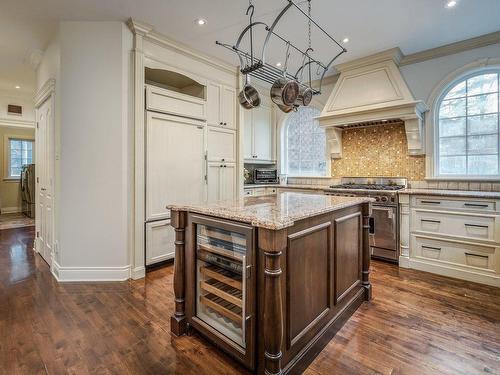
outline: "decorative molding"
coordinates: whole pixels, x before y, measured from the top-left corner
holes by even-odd
[[[41,106],[46,99],[55,92],[56,81],[52,78],[51,78],[47,80],[37,92],[34,99],[35,103],[35,109]]]
[[[342,129],[330,128],[326,128],[327,151],[332,159],[337,159],[342,158]]]
[[[145,277],[146,273],[146,268],[144,267],[137,267],[131,270],[131,278],[134,280],[140,279]]]
[[[228,72],[236,77],[239,71],[236,65],[232,65],[212,56],[205,55],[179,42],[173,40],[156,31],[153,26],[135,20],[131,18],[127,21],[127,25],[134,34],[141,35],[144,39],[175,51],[200,62]]]
[[[4,118],[0,118],[0,126],[7,127],[28,128],[35,128],[35,121],[22,120],[16,119]]]
[[[18,213],[22,212],[22,207],[2,207],[0,210],[1,214],[12,213]],[[19,180],[16,181],[19,182]]]
[[[400,62],[400,66],[408,65],[446,56],[495,44],[500,43],[500,31],[495,32],[468,39],[426,50],[404,56]]]
[[[118,267],[66,267],[59,265],[57,261],[53,258],[52,263],[52,273],[58,282],[83,282],[106,281],[124,281],[129,279],[130,275],[130,265]]]
[[[378,63],[382,62],[393,61],[396,66],[399,66],[400,62],[403,57],[403,55],[399,47],[394,48],[383,51],[364,57],[340,64],[334,66],[335,70],[341,73],[342,72],[348,70],[356,69],[372,65]]]

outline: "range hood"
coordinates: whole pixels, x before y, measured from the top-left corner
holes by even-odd
[[[424,114],[428,109],[423,101],[415,100],[401,74],[398,67],[403,56],[399,47],[364,58],[336,66],[337,71],[341,74],[319,118],[320,125],[326,128],[329,147],[333,158],[342,158],[342,129],[354,127],[379,126],[391,123],[404,123],[407,137],[409,154],[414,155],[420,155],[425,154],[424,143]]]

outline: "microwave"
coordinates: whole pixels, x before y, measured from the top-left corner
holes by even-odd
[[[278,181],[278,174],[277,169],[270,169],[258,168],[254,170],[254,182],[255,184],[268,183],[277,183]]]

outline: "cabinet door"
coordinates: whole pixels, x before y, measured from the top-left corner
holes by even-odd
[[[235,89],[230,87],[224,86],[222,89],[222,118],[223,126],[232,129],[236,129],[236,93]]]
[[[225,164],[222,168],[221,183],[221,189],[220,187],[221,194],[221,198],[219,199],[226,200],[236,199],[236,164]]]
[[[244,116],[244,159],[249,160],[253,159],[254,154],[253,145],[253,110],[244,110],[243,114]]]
[[[236,162],[236,131],[234,130],[209,126],[208,129],[207,141],[208,161]]]
[[[207,202],[213,202],[221,199],[221,184],[223,164],[219,163],[208,163],[207,186]]]
[[[204,122],[179,117],[148,112],[146,128],[147,135],[146,148],[146,212],[147,220],[167,219],[170,213],[165,207],[170,203],[182,203],[202,201],[205,193],[205,158],[204,151],[205,145]]]
[[[175,250],[174,242],[175,238],[174,228],[170,224],[170,220],[159,221],[150,223],[146,223],[146,265],[149,265],[174,258]]]
[[[266,106],[261,105],[260,107],[253,109],[253,138],[255,159],[262,161],[272,161],[272,129],[271,108]]]
[[[222,102],[221,100],[222,96],[222,86],[215,83],[209,82],[207,86],[207,123],[210,125],[215,125],[219,126],[223,124],[222,115]]]

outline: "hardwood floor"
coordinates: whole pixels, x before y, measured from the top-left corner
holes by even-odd
[[[144,280],[118,283],[58,284],[50,274],[47,264],[31,250],[34,232],[33,227],[0,231],[0,374],[13,374],[225,374],[247,373],[237,364],[199,336],[173,338],[170,334],[170,316],[173,310],[172,265],[151,271]],[[306,371],[308,375],[329,374],[467,374],[500,374],[500,289],[469,283],[411,270],[403,270],[386,263],[372,262],[373,302],[363,305],[337,334]]]

